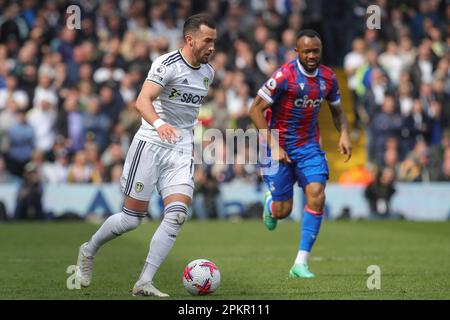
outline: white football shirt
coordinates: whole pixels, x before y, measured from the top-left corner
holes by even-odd
[[[160,118],[174,127],[178,132],[180,136],[178,142],[174,145],[161,141],[154,127],[142,118],[142,125],[136,134],[139,139],[168,147],[191,147],[193,139],[193,128],[196,123],[200,107],[203,103],[207,95],[209,87],[213,80],[214,76],[214,69],[208,64],[202,64],[197,67],[192,66],[186,61],[182,55],[181,50],[176,50],[163,55],[156,59],[152,64],[149,72],[146,81],[151,81],[163,87],[161,94],[153,101],[153,105]]]

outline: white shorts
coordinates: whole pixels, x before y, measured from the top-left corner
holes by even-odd
[[[120,182],[122,190],[124,194],[138,200],[149,201],[154,190],[155,186],[162,197],[164,198],[171,194],[179,193],[184,194],[192,198],[194,186],[193,173],[194,175],[194,163],[192,154],[188,152],[174,149],[166,148],[134,137],[127,154],[123,171]]]

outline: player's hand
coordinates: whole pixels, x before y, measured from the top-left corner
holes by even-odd
[[[178,140],[178,135],[175,128],[174,128],[169,124],[166,123],[162,125],[157,129],[157,132],[159,136],[163,142],[166,141],[169,143],[175,144]]]
[[[271,148],[271,156],[274,161],[278,161],[286,163],[290,163],[292,162],[290,158],[288,156],[286,152],[283,148],[278,146],[279,147]]]
[[[346,156],[346,158],[344,161],[344,162],[348,162],[350,160],[352,153],[352,146],[350,138],[348,133],[342,133],[339,140],[339,152],[342,154]]]

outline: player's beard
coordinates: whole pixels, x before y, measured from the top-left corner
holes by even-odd
[[[307,73],[311,73],[311,74],[315,72],[319,65],[319,64],[318,60],[317,63],[316,61],[314,67],[310,67],[307,62],[305,62],[299,59],[300,62],[303,67],[306,71]]]
[[[210,55],[210,54],[208,55],[206,51],[205,53],[201,54],[199,58],[199,62],[203,64],[204,64],[208,63]]]
[[[211,55],[212,54],[207,55],[208,51],[202,52],[194,45],[192,49],[192,51],[194,55],[197,59],[198,62],[202,64],[205,64],[209,62],[209,58]]]

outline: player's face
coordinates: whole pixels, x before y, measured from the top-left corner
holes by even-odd
[[[295,50],[298,54],[299,60],[302,65],[308,73],[314,72],[319,65],[321,57],[322,45],[320,39],[316,37],[310,37],[304,36],[297,40],[297,47]]]
[[[208,63],[209,58],[215,49],[215,43],[217,36],[216,29],[212,29],[205,25],[201,25],[198,31],[192,36],[191,45],[192,51],[197,61],[204,64]]]

